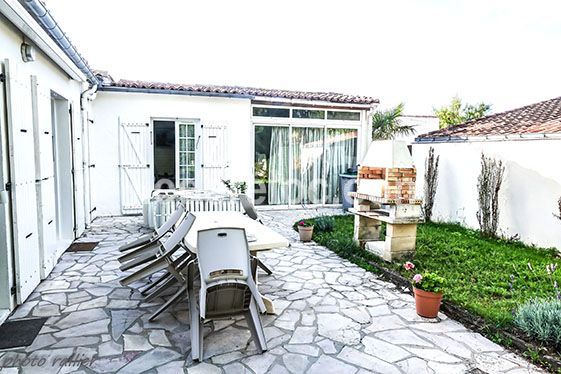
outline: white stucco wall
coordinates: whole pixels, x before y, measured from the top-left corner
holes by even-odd
[[[13,186],[11,197],[16,199],[16,204],[11,200],[13,217],[8,217],[7,226],[16,223],[14,246],[16,255],[16,267],[20,267],[18,283],[28,291],[33,289],[38,282],[39,277],[43,278],[48,275],[60,256],[74,238],[73,227],[68,228],[67,235],[58,239],[55,226],[51,221],[55,219],[56,203],[54,189],[54,182],[51,109],[51,92],[55,92],[69,102],[72,106],[73,139],[68,139],[67,146],[71,140],[74,151],[73,155],[69,148],[65,158],[74,158],[76,184],[73,192],[71,188],[60,192],[71,197],[75,194],[75,204],[77,212],[77,235],[81,234],[89,220],[84,183],[87,178],[82,171],[87,161],[83,156],[82,150],[87,140],[83,130],[82,114],[80,110],[80,93],[88,85],[84,82],[73,80],[36,47],[36,61],[25,63],[21,59],[20,48],[22,42],[33,43],[28,39],[6,19],[0,16],[0,60],[7,75],[6,90],[8,97],[7,117],[10,130],[18,139],[10,144],[10,154],[15,155],[11,181]],[[33,119],[32,90],[32,76],[36,78],[37,100],[37,120],[35,125]],[[12,270],[9,262],[0,261],[0,273],[11,275]],[[8,227],[0,227],[0,235],[5,239],[9,237]],[[4,178],[7,178],[7,161],[3,163]],[[0,279],[0,299],[5,289]],[[5,132],[3,141],[7,143],[9,135]],[[73,211],[62,212],[72,218]],[[0,309],[5,304],[0,300]],[[20,295],[23,300],[27,295]]]
[[[501,234],[508,237],[518,234],[523,242],[544,247],[555,247],[561,250],[561,221],[552,215],[557,209],[557,202],[561,194],[561,139],[544,140],[494,141],[457,143],[434,143],[435,154],[440,155],[439,182],[435,200],[433,219],[442,221],[455,222],[474,228],[478,228],[476,213],[478,208],[477,199],[477,178],[479,174],[481,153],[502,160],[506,168],[503,185],[500,194],[500,208],[499,229]],[[417,184],[417,191],[422,194],[423,188],[424,163],[431,144],[413,144],[413,154],[418,175]]]
[[[124,121],[142,121],[152,124],[152,119],[198,119],[203,124],[220,125],[227,126],[226,134],[227,156],[229,164],[225,177],[238,181],[246,180],[251,189],[252,183],[253,161],[252,148],[251,103],[249,99],[239,98],[211,97],[146,93],[114,92],[100,91],[92,105],[95,115],[95,123],[91,130],[91,152],[95,166],[92,172],[92,206],[96,206],[97,215],[117,215],[121,214],[119,191],[119,148],[118,131],[119,117]]]

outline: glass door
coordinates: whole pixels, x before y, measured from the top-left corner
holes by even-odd
[[[176,148],[176,158],[177,162],[176,181],[178,187],[184,189],[191,189],[195,188],[195,155],[196,151],[195,144],[195,124],[191,122],[176,122],[176,144],[179,144]]]
[[[291,189],[290,204],[322,204],[323,153],[324,145],[324,128],[312,128],[308,127],[300,128],[295,128],[292,128],[292,146],[291,153],[292,163],[290,172],[291,180]]]
[[[254,134],[255,138],[254,153],[254,174],[255,192],[254,197],[256,205],[339,204],[339,175],[346,173],[348,168],[356,166],[358,129],[345,128],[255,125]]]

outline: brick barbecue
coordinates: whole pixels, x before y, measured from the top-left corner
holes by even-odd
[[[416,170],[413,164],[411,156],[405,143],[401,141],[377,141],[371,143],[370,147],[358,170],[357,181],[357,192],[351,192],[350,196],[354,197],[354,206],[351,212],[355,214],[355,223],[354,238],[357,243],[375,254],[389,261],[399,258],[415,250],[416,240],[416,229],[417,223],[422,222],[421,213],[421,200],[416,197],[415,185],[416,181]],[[380,240],[380,234],[382,222],[386,223],[386,237],[384,241]]]

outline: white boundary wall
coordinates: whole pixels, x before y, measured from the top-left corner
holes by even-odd
[[[506,168],[503,185],[500,194],[500,207],[499,229],[501,234],[508,237],[518,234],[523,242],[543,247],[555,247],[561,250],[561,221],[552,215],[557,209],[557,202],[561,194],[561,139],[542,140],[472,141],[467,142],[417,143],[413,144],[413,155],[417,172],[417,190],[419,194],[423,193],[425,161],[430,146],[434,147],[436,156],[440,154],[439,180],[435,201],[433,221],[457,222],[472,228],[478,228],[476,213],[478,208],[477,199],[477,179],[480,172],[481,153],[502,160]]]

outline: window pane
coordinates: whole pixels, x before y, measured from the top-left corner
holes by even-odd
[[[259,107],[253,107],[253,115],[255,116],[272,117],[281,117],[288,118],[289,116],[289,109],[283,108],[265,107],[267,108]]]
[[[187,136],[190,137],[194,137],[194,125],[189,125],[187,131]]]
[[[325,117],[325,111],[321,110],[313,110],[297,109],[293,109],[293,118],[297,118],[316,119],[324,119]]]
[[[323,129],[315,128],[292,128],[292,167],[290,171],[292,177],[291,204],[318,204],[322,203],[322,199],[321,195],[322,191],[322,171],[323,165],[322,161],[323,151]]]
[[[288,204],[288,181],[289,175],[288,171],[289,143],[289,129],[285,127],[255,126],[255,152],[254,157],[255,181],[255,205],[284,205]]]
[[[360,119],[360,112],[338,111],[328,111],[327,114],[327,119],[334,120],[346,120],[359,121]]]
[[[326,148],[326,203],[331,204],[340,203],[339,192],[339,175],[347,172],[347,169],[356,165],[357,130],[349,129],[327,129]]]

